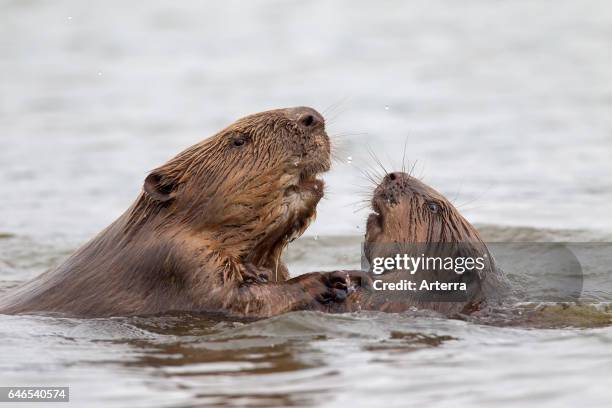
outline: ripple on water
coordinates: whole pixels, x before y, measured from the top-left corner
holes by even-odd
[[[94,399],[106,406],[190,406],[199,404],[284,406],[329,405],[337,406],[356,401],[370,407],[384,401],[412,402],[429,405],[443,397],[462,405],[483,405],[516,401],[571,399],[570,384],[601,391],[612,356],[611,307],[605,302],[577,304],[566,303],[524,302],[510,307],[501,306],[473,316],[447,319],[427,310],[395,314],[367,312],[331,316],[315,312],[297,312],[253,322],[224,321],[214,317],[192,314],[101,319],[76,319],[59,316],[0,316],[0,383],[69,384],[73,390],[73,400],[84,403]],[[71,251],[71,244],[58,241],[47,245],[26,237],[8,236],[0,239],[1,286],[8,287],[55,264]],[[317,240],[299,240],[288,255],[289,264],[305,270],[332,269],[340,255],[345,263],[359,247],[359,237],[321,237]],[[606,276],[596,266],[587,270],[596,280],[599,299],[609,299],[610,293],[604,286]],[[501,227],[488,235],[534,239],[534,232],[509,231]],[[309,254],[318,253],[321,265],[313,265]],[[470,378],[470,392],[465,391],[465,378]],[[589,401],[597,404],[594,390]]]

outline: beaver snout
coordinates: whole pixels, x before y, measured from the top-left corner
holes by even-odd
[[[395,205],[399,202],[401,197],[411,193],[410,185],[413,179],[408,174],[401,172],[394,172],[386,175],[375,191],[374,197],[381,199],[387,204]]]
[[[292,122],[291,128],[295,131],[291,140],[284,141],[284,147],[291,149],[292,157],[290,163],[299,168],[301,179],[306,179],[319,173],[324,172],[329,170],[331,163],[331,157],[330,153],[331,149],[329,138],[325,130],[325,121],[322,115],[314,109],[309,107],[296,107],[292,108],[283,109],[283,115]]]
[[[298,125],[306,130],[313,129],[324,125],[324,119],[322,115],[314,109],[309,107],[296,107],[288,109],[288,116],[295,120]]]
[[[401,172],[393,172],[386,175],[384,181],[383,179],[383,183],[390,184],[405,184],[409,181],[410,177],[408,174]]]

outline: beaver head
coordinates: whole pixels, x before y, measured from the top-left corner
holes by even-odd
[[[249,264],[267,268],[278,267],[280,254],[287,243],[302,234],[314,217],[316,206],[323,194],[324,183],[316,176],[330,168],[330,142],[325,130],[324,118],[316,110],[306,107],[297,107],[263,112],[244,117],[211,137],[187,149],[163,165],[152,171],[145,179],[143,193],[132,211],[130,226],[152,223],[157,231],[183,237],[187,234],[189,243],[216,257],[216,264]]]
[[[372,269],[379,281],[395,283],[411,281],[418,284],[424,280],[467,285],[465,290],[442,291],[430,290],[410,292],[396,291],[371,292],[366,295],[362,294],[360,300],[362,306],[382,310],[399,311],[413,306],[448,312],[452,311],[471,310],[479,305],[483,298],[482,283],[485,276],[495,270],[494,262],[486,246],[475,229],[442,194],[403,171],[386,174],[374,191],[371,203],[373,212],[368,216],[364,250],[369,265],[379,266],[378,270]],[[404,254],[414,259],[420,258],[422,263],[408,265],[391,263],[391,267],[379,268],[384,258],[404,259]]]
[[[366,239],[366,243],[389,243],[402,242],[416,244],[436,242],[459,242],[480,241],[480,237],[475,229],[442,194],[417,179],[403,172],[394,172],[386,175],[374,191],[371,203],[373,212],[368,216]]]
[[[444,254],[453,256],[483,254],[490,255],[478,232],[441,193],[417,179],[403,172],[394,172],[386,175],[374,191],[371,203],[373,212],[368,216],[365,240],[365,253],[368,260],[378,257],[388,257],[397,253],[422,252]]]

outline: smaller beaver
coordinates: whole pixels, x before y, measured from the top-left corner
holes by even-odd
[[[231,317],[260,318],[295,310],[328,310],[331,304],[346,298],[346,287],[343,275],[313,273],[289,279],[287,268],[280,260],[282,251],[290,241],[301,235],[315,217],[317,204],[323,195],[323,181],[316,177],[330,168],[330,145],[323,116],[311,107],[297,107],[263,112],[244,117],[211,137],[187,149],[145,177],[142,193],[125,213],[56,268],[45,273],[0,299],[0,313],[54,312],[87,317],[164,313],[170,311],[208,312]]]
[[[368,216],[364,247],[364,255],[370,272],[362,276],[360,286],[341,304],[336,305],[334,311],[376,310],[391,312],[399,312],[414,308],[434,310],[445,314],[470,313],[482,307],[486,301],[496,295],[505,279],[475,227],[471,225],[443,195],[414,177],[402,172],[394,172],[386,175],[374,191],[371,205],[373,212]],[[384,259],[390,258],[399,262],[392,262],[382,271],[380,267]],[[414,263],[407,263],[406,257],[411,258],[411,262],[421,262],[417,268]],[[376,275],[374,266],[382,273]]]

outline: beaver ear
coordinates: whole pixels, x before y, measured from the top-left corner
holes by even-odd
[[[144,185],[144,190],[147,195],[157,201],[166,202],[174,198],[176,188],[176,183],[170,177],[158,171],[154,171],[145,178]]]

